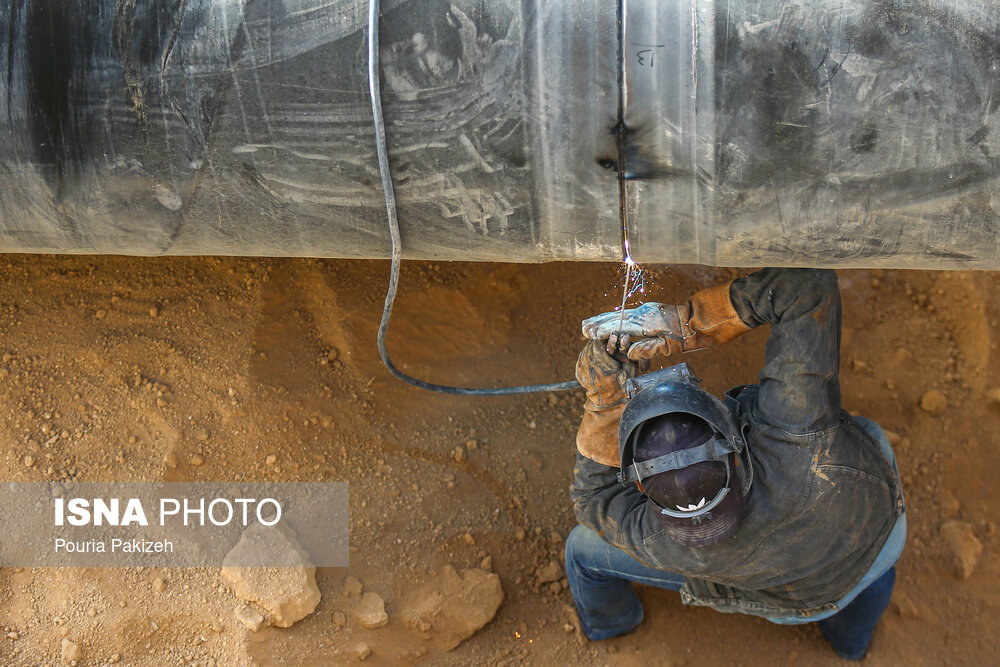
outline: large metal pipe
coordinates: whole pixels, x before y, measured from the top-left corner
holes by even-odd
[[[672,2],[625,0],[620,41],[615,5],[597,0],[562,2],[401,0],[383,3],[381,60],[389,148],[406,257],[524,261],[621,259],[615,126],[623,121],[633,253],[639,261],[929,268],[1000,268],[1000,144],[1000,5],[996,2],[814,1]],[[24,252],[382,257],[389,255],[367,92],[364,34],[366,3],[352,0],[24,0],[0,10],[0,251]]]

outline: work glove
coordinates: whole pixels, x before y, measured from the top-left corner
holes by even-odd
[[[716,347],[737,337],[750,330],[735,311],[730,298],[730,282],[696,292],[685,304],[664,304],[648,302],[634,309],[606,313],[584,320],[582,327],[584,336],[596,340],[607,340],[606,348],[609,353],[626,352],[630,360],[647,360],[658,355],[668,355]]]
[[[578,358],[576,369],[576,378],[587,391],[587,398],[584,408],[584,414],[577,435],[577,448],[582,455],[606,466],[619,467],[620,461],[617,435],[619,420],[627,401],[625,386],[627,379],[635,376],[636,364],[628,361],[620,362],[607,353],[605,341],[591,340],[586,344]]]

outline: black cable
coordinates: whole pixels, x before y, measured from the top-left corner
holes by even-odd
[[[378,60],[379,0],[370,0],[368,28],[368,68],[370,97],[373,116],[379,170],[386,207],[392,248],[390,277],[377,338],[378,349],[382,362],[393,376],[412,385],[426,390],[451,394],[483,396],[521,394],[548,391],[561,391],[579,388],[580,384],[576,380],[556,383],[498,388],[466,388],[434,384],[417,379],[399,370],[393,363],[387,350],[386,335],[397,290],[401,257],[401,241],[390,169],[388,161],[384,122],[381,101]]]

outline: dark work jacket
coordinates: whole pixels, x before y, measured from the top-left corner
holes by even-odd
[[[775,617],[808,616],[837,607],[833,604],[854,588],[873,563],[904,507],[898,477],[874,440],[842,409],[838,375],[841,307],[836,274],[831,270],[765,269],[734,282],[729,293],[739,315],[749,326],[772,324],[759,385],[738,387],[727,392],[727,402],[742,429],[754,467],[754,483],[745,501],[744,520],[738,532],[724,541],[697,549],[676,544],[663,530],[658,511],[634,485],[622,486],[616,479],[617,470],[578,455],[571,495],[577,520],[650,567],[677,572],[687,577],[681,593],[684,603],[710,606],[720,610]]]

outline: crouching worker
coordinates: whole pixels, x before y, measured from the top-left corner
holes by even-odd
[[[643,621],[643,609],[631,581],[680,592],[683,603],[755,615],[783,625],[815,622],[838,656],[863,659],[877,623],[888,605],[905,536],[904,504],[894,456],[884,433],[874,422],[842,412],[838,374],[841,309],[836,273],[828,270],[768,269],[694,294],[685,305],[647,304],[624,313],[608,313],[583,321],[583,334],[590,339],[579,358],[576,377],[587,390],[585,413],[577,436],[578,454],[571,494],[578,523],[566,542],[566,572],[584,633],[594,641],[629,633]],[[720,345],[763,323],[772,325],[759,384],[732,388],[722,401],[699,387],[676,368],[633,379],[638,361]]]

